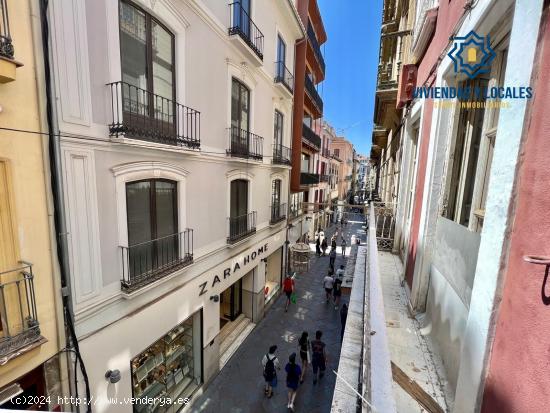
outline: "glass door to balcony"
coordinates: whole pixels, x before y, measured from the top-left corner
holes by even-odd
[[[244,35],[248,38],[250,38],[250,24],[251,20],[250,18],[251,4],[251,0],[235,0],[233,10],[233,26],[239,28]]]
[[[271,221],[277,221],[281,215],[281,179],[277,179],[272,182],[272,212]]]
[[[122,80],[120,90],[124,124],[133,138],[148,139],[154,136],[166,143],[174,143],[176,130],[175,75],[174,66],[174,35],[148,14],[131,4],[120,1],[120,39]]]
[[[285,73],[286,59],[286,45],[284,41],[280,35],[278,36],[277,47],[277,78],[283,80],[284,80]]]
[[[229,237],[232,239],[236,239],[247,233],[248,229],[248,181],[239,179],[231,182],[230,207],[230,232]]]
[[[231,152],[235,154],[248,155],[250,147],[249,128],[249,107],[250,93],[248,88],[244,84],[233,78],[232,85],[231,121]]]
[[[127,264],[130,281],[156,275],[179,262],[180,257],[179,248],[179,240],[177,216],[177,186],[176,182],[165,180],[153,180],[134,181],[126,184],[127,217],[128,223],[128,243]]]

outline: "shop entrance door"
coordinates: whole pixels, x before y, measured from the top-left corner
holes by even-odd
[[[225,290],[220,295],[220,329],[224,327],[228,323],[235,320],[242,312],[242,279],[239,279],[238,281]]]

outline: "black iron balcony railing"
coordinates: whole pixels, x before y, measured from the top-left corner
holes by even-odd
[[[321,139],[311,128],[304,124],[302,126],[302,136],[310,145],[311,146],[316,149],[319,150],[321,146]]]
[[[315,185],[319,183],[320,181],[320,176],[319,174],[311,173],[301,172],[300,180],[300,184],[303,185]]]
[[[330,155],[330,150],[327,148],[322,148],[322,152],[321,150],[322,157],[323,156],[327,158],[330,158],[331,154]]]
[[[328,182],[330,178],[330,176],[326,174],[321,174],[320,177],[320,182]]]
[[[291,163],[291,149],[287,147],[280,144],[274,144],[273,147],[273,154],[272,163],[275,164],[290,165]]]
[[[263,59],[264,36],[252,20],[245,9],[242,6],[241,1],[235,1],[229,5],[230,7],[230,26],[228,30],[229,35],[239,35],[262,61]]]
[[[263,138],[248,131],[234,127],[228,128],[229,136],[229,146],[226,152],[227,154],[235,157],[246,158],[246,159],[250,158],[258,160],[263,160]]]
[[[193,262],[193,229],[186,229],[184,231],[126,247],[121,246],[122,263],[123,264],[121,285],[123,290],[127,292],[133,291],[143,286],[151,283]]]
[[[21,266],[16,269],[0,272],[0,358],[8,357],[23,348],[27,347],[31,344],[42,340],[37,316],[35,292],[34,289],[34,277],[31,264],[24,262],[20,262]]]
[[[310,41],[315,54],[319,64],[324,74],[325,70],[325,62],[321,51],[320,46],[313,28],[311,24],[308,24],[308,38]]]
[[[10,59],[14,59],[14,48],[12,43],[12,39],[10,34],[9,19],[7,5],[7,0],[0,0],[0,56]]]
[[[270,224],[274,224],[282,221],[286,218],[287,212],[287,205],[288,204],[285,203],[281,204],[272,204],[271,207],[271,211]]]
[[[230,244],[237,242],[256,232],[256,210],[243,215],[234,217],[228,217],[228,233],[227,242]]]
[[[306,92],[309,96],[313,102],[314,104],[321,113],[323,112],[323,102],[317,90],[316,89],[314,84],[310,77],[306,75],[305,82],[305,88]]]
[[[177,146],[186,146],[190,148],[200,148],[200,112],[161,96],[127,83],[119,81],[109,84],[111,91],[111,107],[114,121],[110,124],[110,135],[118,137],[125,136],[130,138]]]
[[[275,74],[274,83],[282,83],[292,94],[294,85],[294,78],[292,74],[289,70],[285,65],[285,62],[281,61],[277,61],[279,62],[275,62]]]
[[[290,206],[289,211],[289,215],[290,219],[293,219],[298,217],[299,216],[303,215],[303,206],[301,202],[297,202],[299,203],[291,203]]]

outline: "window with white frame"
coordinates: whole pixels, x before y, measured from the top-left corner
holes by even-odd
[[[495,142],[499,113],[498,104],[489,105],[487,100],[473,96],[467,101],[460,101],[460,108],[455,136],[452,143],[448,164],[448,169],[445,200],[443,214],[447,218],[467,227],[473,231],[481,231],[485,215],[485,206],[489,185],[489,178]],[[507,52],[507,42],[503,41],[496,47],[497,56],[493,63],[490,74],[487,78],[479,78],[473,81],[463,82],[460,86],[487,88],[503,86]],[[487,108],[468,105],[474,100],[485,102]]]

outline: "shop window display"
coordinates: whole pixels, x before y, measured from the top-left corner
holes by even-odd
[[[195,363],[193,349],[193,316],[168,333],[131,361],[133,389],[134,398],[152,398],[177,400],[179,398],[189,397],[200,383],[200,373],[195,371]],[[171,410],[169,405],[162,406],[160,400],[156,405],[136,404],[133,409],[138,412],[162,412]]]

